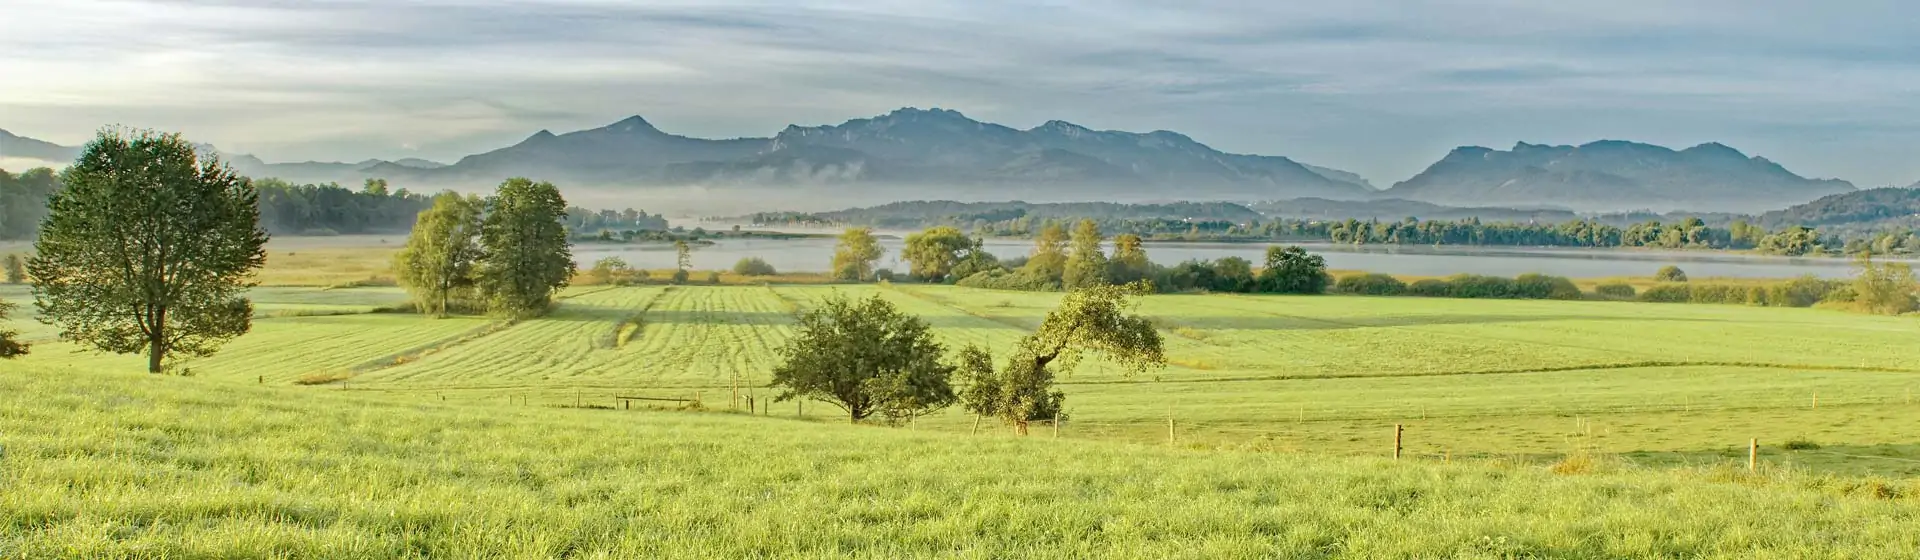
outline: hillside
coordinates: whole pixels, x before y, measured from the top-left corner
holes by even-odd
[[[1166,219],[1221,220],[1242,223],[1259,219],[1262,215],[1244,206],[1230,203],[1207,203],[1129,204],[1097,202],[1066,203],[922,201],[908,201],[875,206],[809,214],[810,218],[822,222],[892,228],[922,228],[937,224],[968,225],[977,220],[992,222],[1028,217],[1036,220],[1059,219]]]
[[[1771,229],[1795,225],[1839,231],[1867,231],[1883,229],[1920,227],[1920,189],[1908,188],[1879,188],[1826,196],[1813,201],[1761,214],[1756,222]]]
[[[1554,146],[1519,143],[1506,152],[1482,147],[1459,147],[1417,175],[1382,192],[1380,196],[1459,206],[1545,207],[1584,211],[1675,210],[1755,212],[1778,208],[1831,194],[1849,192],[1855,188],[1845,181],[1806,179],[1764,158],[1748,156],[1723,144],[1709,143],[1677,151],[1660,146],[1622,141],[1599,141],[1577,146]]]
[[[63,146],[31,138],[19,136],[0,128],[0,161],[9,160],[32,160],[40,162],[69,162],[76,158],[79,152],[78,148]]]
[[[1750,477],[1727,471],[1555,475],[1538,468],[1175,449],[994,435],[973,437],[732,414],[591,410],[509,405],[507,400],[403,400],[351,391],[262,387],[147,375],[13,369],[0,378],[0,433],[7,434],[0,464],[0,549],[31,558],[172,557],[617,557],[631,558],[850,557],[1167,557],[1252,558],[1336,555],[1373,558],[1456,557],[1909,557],[1920,541],[1907,524],[1919,506],[1910,499],[1875,499],[1872,487],[1827,484],[1782,474]]]

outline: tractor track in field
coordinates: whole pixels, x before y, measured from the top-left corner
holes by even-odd
[[[1410,331],[1459,339],[1480,340],[1494,340],[1517,344],[1617,354],[1629,353],[1617,349],[1597,348],[1574,344],[1550,343],[1493,336],[1460,334],[1441,330],[1415,330],[1419,325],[1378,325],[1280,313],[1255,309],[1235,308],[1201,304],[1212,309],[1242,312],[1247,312],[1274,317],[1326,324],[1352,329],[1390,329],[1404,331]],[[1231,298],[1244,297],[1234,294],[1226,294]],[[1644,354],[1632,353],[1644,358]]]

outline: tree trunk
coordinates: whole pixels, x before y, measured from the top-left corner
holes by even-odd
[[[162,308],[155,313],[154,325],[149,331],[148,372],[152,374],[158,374],[162,372],[162,363],[164,358],[165,318],[166,309]]]
[[[1015,422],[1015,430],[1017,435],[1024,436],[1029,435],[1029,422],[1023,419]]]

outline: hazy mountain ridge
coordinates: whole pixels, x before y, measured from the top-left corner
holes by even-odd
[[[1647,209],[1680,209],[1758,211],[1794,204],[1827,195],[1853,191],[1853,185],[1843,180],[1804,178],[1765,158],[1748,156],[1723,144],[1707,143],[1678,151],[1655,145],[1605,139],[1578,146],[1555,146],[1520,143],[1505,151],[1475,146],[1457,148],[1422,172],[1383,191],[1380,196],[1459,206],[1539,206],[1591,211]]]
[[[1910,228],[1920,224],[1920,191],[1913,188],[1878,188],[1826,196],[1813,201],[1761,214],[1756,220],[1759,225],[1770,228],[1777,228],[1796,225],[1823,229],[1834,228],[1853,230],[1870,230],[1882,228]]]

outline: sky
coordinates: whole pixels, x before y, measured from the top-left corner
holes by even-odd
[[[801,0],[792,2],[543,0],[474,1],[0,0],[0,130],[75,146],[109,123],[181,132],[194,141],[277,161],[425,158],[446,161],[516,142],[542,128],[559,132],[602,126],[636,114],[671,133],[702,137],[768,137],[788,125],[834,124],[907,106],[956,109],[974,118],[1024,129],[1056,118],[1098,129],[1179,131],[1223,151],[1275,155],[1359,173],[1383,187],[1413,175],[1455,146],[1635,140],[1680,148],[1714,140],[1778,162],[1805,176],[1846,178],[1862,186],[1909,185],[1920,177],[1920,15],[1903,0],[1696,0],[1212,1]]]

